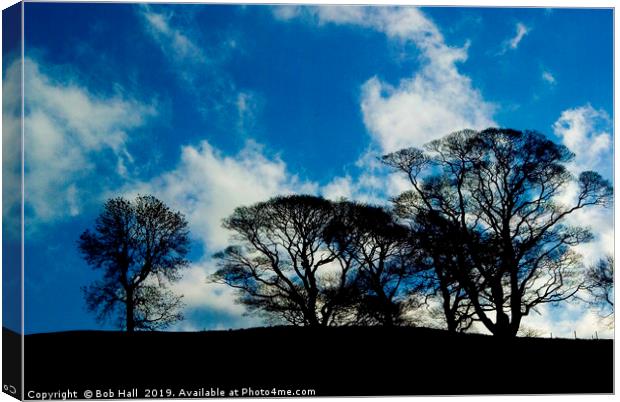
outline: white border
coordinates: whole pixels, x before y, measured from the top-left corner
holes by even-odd
[[[156,0],[144,0],[132,1],[118,0],[96,1],[64,0],[60,1],[32,0],[24,0],[28,2],[68,3],[163,3],[210,4],[335,4],[349,5],[370,4],[389,5],[450,6],[481,7],[528,7],[543,8],[547,7],[562,8],[614,8],[614,145],[614,162],[620,157],[620,152],[615,146],[615,123],[619,110],[615,101],[615,97],[618,87],[616,79],[618,46],[616,39],[620,30],[615,22],[615,13],[616,1],[606,0],[592,0],[588,1],[570,0],[546,0],[542,1],[528,0],[517,1],[507,0],[502,2],[486,0],[471,1],[437,0],[414,1],[392,0],[357,1],[347,0],[323,0],[303,1],[297,0],[281,1],[245,0],[236,2],[224,0],[215,1],[211,0],[202,1]],[[498,396],[490,395],[470,397],[465,396],[453,397],[396,397],[400,399],[409,399],[423,402],[427,401],[448,400],[455,397],[460,401],[496,400],[501,401],[516,401],[524,396]],[[564,396],[527,396],[529,401],[600,401],[610,399],[614,396],[588,395],[566,395]],[[24,332],[24,256],[23,197],[22,199],[22,235],[22,335]],[[24,91],[23,64],[25,44],[23,39],[24,21],[24,5],[22,2],[22,118],[24,110]],[[614,228],[618,222],[620,203],[614,203]],[[614,193],[620,183],[616,169],[617,165],[614,163]],[[1,1],[2,10],[18,2],[13,0]],[[16,400],[3,393],[0,393],[0,402]],[[23,180],[24,176],[23,151],[22,146],[22,196],[25,189]],[[328,401],[335,401],[343,398],[311,398],[315,400]],[[265,398],[263,399],[244,399],[244,401],[257,401],[274,400]],[[21,124],[22,134],[22,145],[24,140],[23,117]],[[389,399],[385,397],[373,398],[382,401]],[[2,23],[0,18],[0,40],[1,42]],[[614,246],[618,244],[614,232]],[[349,399],[362,400],[366,398],[346,398]],[[616,372],[613,379],[619,379]],[[0,66],[2,61],[2,56],[0,51]],[[0,174],[0,187],[3,180]],[[2,368],[0,364],[0,378],[2,373]],[[288,400],[305,400],[292,398]],[[23,360],[23,345],[22,347],[22,362]],[[24,390],[22,381],[22,396]],[[618,352],[614,351],[615,358]],[[2,120],[0,115],[0,128]],[[0,250],[0,262],[2,254]],[[2,291],[0,286],[0,297]],[[0,225],[2,220],[0,215]]]

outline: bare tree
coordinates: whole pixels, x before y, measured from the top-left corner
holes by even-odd
[[[421,211],[411,213],[407,208],[407,198],[394,200],[399,214],[404,218],[409,218],[418,244],[418,265],[426,294],[426,304],[431,306],[433,301],[438,299],[445,324],[448,332],[463,332],[470,328],[475,318],[475,311],[465,289],[458,280],[459,270],[463,270],[470,263],[466,261],[466,256],[460,251],[462,246],[458,231],[451,222],[432,212],[428,213]]]
[[[407,175],[413,189],[401,195],[396,201],[400,208],[416,213],[434,214],[449,222],[460,243],[453,259],[456,269],[450,268],[459,284],[464,289],[479,320],[494,334],[501,337],[515,337],[522,319],[541,303],[556,303],[572,297],[582,286],[577,279],[580,266],[578,257],[570,248],[593,238],[587,229],[567,226],[566,218],[576,211],[587,207],[607,205],[612,195],[612,186],[596,172],[582,172],[576,180],[565,167],[574,156],[566,147],[556,144],[537,132],[505,129],[488,129],[480,132],[469,130],[457,132],[428,144],[425,149],[406,149],[384,156],[382,161]],[[559,195],[574,181],[578,189],[571,204],[560,204]]]
[[[613,256],[609,256],[600,260],[594,265],[588,268],[585,277],[585,289],[591,297],[589,301],[591,305],[599,309],[600,314],[604,317],[608,317],[613,314],[614,304],[614,260]]]
[[[256,311],[271,319],[286,321],[294,325],[315,326],[333,325],[342,315],[342,310],[351,299],[349,293],[354,279],[351,259],[341,258],[325,240],[325,230],[332,221],[336,212],[335,206],[329,201],[309,195],[279,196],[248,207],[239,207],[224,222],[223,226],[235,233],[233,239],[239,243],[215,255],[219,260],[219,269],[211,278],[213,282],[226,284],[239,290],[239,300],[252,311]]]
[[[391,213],[383,208],[346,201],[340,201],[337,206],[339,210],[333,223],[328,229],[327,236],[329,243],[335,245],[340,258],[349,258],[355,262],[357,294],[358,297],[355,322],[359,324],[392,326],[405,323],[407,310],[412,300],[411,296],[420,288],[415,276],[416,272],[414,261],[416,256],[416,250],[412,235],[408,228],[396,222]]]
[[[108,200],[104,205],[103,211],[97,219],[94,231],[86,230],[80,237],[79,248],[87,263],[95,269],[103,269],[103,278],[94,282],[83,289],[88,310],[97,313],[97,318],[100,322],[116,318],[120,327],[132,332],[137,329],[153,330],[163,328],[181,319],[181,296],[177,296],[168,288],[169,284],[180,279],[180,270],[189,264],[185,257],[189,250],[188,224],[182,213],[173,211],[154,196],[139,196],[132,202],[121,197]]]

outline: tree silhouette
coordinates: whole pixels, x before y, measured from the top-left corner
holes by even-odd
[[[303,195],[279,196],[248,207],[239,207],[224,222],[223,226],[235,233],[234,239],[240,243],[214,255],[219,261],[219,270],[210,278],[213,282],[226,284],[239,290],[240,301],[250,309],[275,320],[284,320],[294,325],[315,326],[334,325],[351,298],[350,293],[353,280],[352,261],[341,257],[325,240],[325,230],[332,221],[336,212],[333,203],[318,197]]]
[[[406,174],[412,186],[411,190],[398,197],[395,203],[403,210],[437,216],[450,223],[450,230],[460,243],[452,260],[456,268],[447,266],[466,293],[478,320],[495,335],[502,337],[516,337],[522,318],[539,304],[560,302],[573,296],[583,285],[578,281],[579,259],[570,247],[590,240],[593,236],[587,229],[567,226],[566,218],[576,211],[590,206],[607,205],[612,195],[612,186],[597,173],[590,171],[581,173],[576,180],[565,166],[574,156],[566,147],[556,144],[537,132],[494,128],[481,131],[466,130],[454,133],[428,144],[424,150],[412,148],[385,155],[382,159],[386,164]],[[578,188],[571,202],[560,202],[559,197],[574,182]]]
[[[410,211],[407,207],[407,201],[400,204],[402,200],[398,197],[395,201],[397,213],[403,218],[409,219],[417,242],[419,255],[417,264],[420,270],[419,277],[423,278],[428,299],[439,298],[443,318],[448,332],[463,332],[470,328],[474,321],[475,313],[471,302],[465,290],[458,280],[459,269],[463,266],[468,266],[464,255],[461,251],[462,242],[457,229],[451,222],[433,211]]]
[[[418,288],[415,283],[415,245],[409,229],[397,223],[389,212],[382,208],[346,201],[342,201],[336,204],[339,211],[326,232],[326,240],[337,248],[338,254],[355,262],[356,270],[356,317],[354,321],[358,324],[391,326],[404,323],[406,311],[412,296]]]
[[[586,271],[585,280],[585,289],[590,294],[591,298],[590,302],[593,306],[598,308],[603,317],[607,317],[613,314],[614,300],[614,260],[613,256],[609,256],[600,260]]]
[[[152,330],[163,328],[181,319],[180,309],[182,305],[181,298],[168,289],[167,285],[180,279],[180,269],[187,266],[188,262],[185,257],[189,250],[188,224],[181,212],[176,212],[154,197],[148,196],[139,196],[132,202],[121,197],[110,199],[105,203],[102,213],[97,217],[94,231],[86,230],[80,237],[78,244],[81,252],[87,263],[95,269],[103,269],[103,278],[94,282],[83,289],[88,310],[97,314],[97,319],[101,322],[111,319],[117,319],[120,327],[132,332],[137,329]]]

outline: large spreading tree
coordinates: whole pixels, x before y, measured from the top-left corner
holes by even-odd
[[[87,263],[95,269],[103,271],[103,277],[83,289],[88,309],[96,314],[99,321],[112,319],[129,332],[139,329],[152,330],[164,328],[181,319],[181,297],[174,294],[169,288],[170,284],[180,279],[180,270],[189,264],[185,257],[189,250],[188,223],[180,212],[174,211],[153,196],[146,195],[130,200],[120,197],[108,200],[96,221],[94,231],[87,230],[80,236],[79,248]]]
[[[575,177],[566,167],[574,156],[566,147],[553,142],[538,132],[493,128],[481,131],[466,130],[457,132],[430,143],[424,149],[408,148],[386,155],[382,158],[385,163],[406,175],[412,188],[395,199],[396,207],[414,221],[422,217],[432,225],[440,224],[452,239],[458,239],[458,248],[446,243],[444,250],[430,250],[436,269],[448,271],[450,276],[466,294],[477,319],[493,334],[503,337],[515,337],[522,319],[542,303],[556,303],[572,297],[582,286],[580,260],[571,247],[591,240],[592,234],[585,228],[568,225],[567,218],[580,209],[608,205],[612,196],[612,186],[596,172],[586,171]],[[441,256],[448,258],[449,263],[442,262]]]

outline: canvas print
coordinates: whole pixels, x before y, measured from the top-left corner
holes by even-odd
[[[2,195],[3,199],[3,392],[19,399],[96,399],[555,394],[613,394],[614,283],[613,170],[613,8],[432,7],[379,5],[253,5],[235,4],[21,2],[3,11]]]

